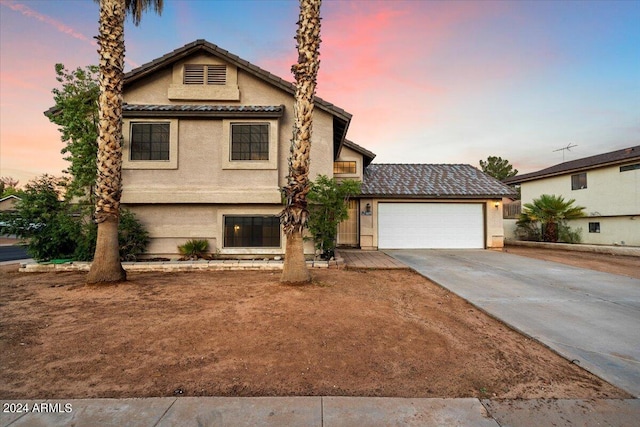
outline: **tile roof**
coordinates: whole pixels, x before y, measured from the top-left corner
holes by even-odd
[[[365,170],[362,187],[362,195],[366,196],[416,198],[430,197],[441,198],[496,198],[509,197],[515,195],[514,191],[506,185],[468,164],[371,164]]]
[[[172,104],[167,105],[123,104],[123,116],[132,115],[126,113],[134,113],[135,117],[154,116],[163,116],[165,115],[173,117],[187,116],[226,117],[240,116],[245,117],[249,115],[253,116],[268,117],[281,117],[285,108],[283,105],[275,106],[217,105]]]
[[[503,182],[509,184],[517,184],[528,181],[559,175],[571,173],[602,167],[631,162],[640,161],[640,145],[623,149],[561,163],[539,171],[515,176],[504,180]]]

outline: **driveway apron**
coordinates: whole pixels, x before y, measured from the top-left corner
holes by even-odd
[[[640,280],[624,276],[605,273],[489,250],[386,250],[387,254],[401,261],[422,275],[455,293],[497,318],[548,346],[569,360],[634,395],[640,398]]]

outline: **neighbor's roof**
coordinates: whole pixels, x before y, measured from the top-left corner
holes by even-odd
[[[525,182],[560,175],[578,172],[603,167],[638,161],[640,161],[640,145],[632,147],[570,161],[558,164],[539,171],[515,176],[504,180],[503,182],[509,184],[517,184]]]
[[[515,195],[512,189],[498,180],[467,164],[371,164],[366,168],[363,179],[361,196],[417,198],[496,198],[509,197]]]

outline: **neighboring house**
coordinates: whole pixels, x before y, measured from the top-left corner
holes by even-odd
[[[14,195],[10,195],[3,198],[0,198],[0,212],[12,212],[16,210],[16,206],[17,202],[21,200],[18,196]]]
[[[522,204],[529,203],[543,194],[563,196],[565,200],[576,199],[575,205],[585,206],[586,218],[570,221],[569,225],[573,228],[581,228],[583,243],[592,244],[640,246],[640,145],[624,149],[566,162],[535,172],[516,176],[504,180],[505,184],[521,186]]]
[[[150,256],[175,255],[179,246],[189,239],[206,239],[222,256],[259,257],[284,254],[285,241],[278,215],[283,207],[280,189],[286,182],[293,123],[294,85],[204,40],[198,40],[125,74],[123,117],[123,206],[133,211],[149,231],[151,240],[148,250]],[[390,237],[395,233],[403,240],[411,241],[414,247],[502,247],[502,210],[499,201],[511,189],[467,165],[370,165],[375,154],[345,138],[351,119],[351,114],[328,102],[316,97],[312,139],[310,180],[321,174],[340,179],[364,180],[364,194],[350,203],[351,218],[340,226],[339,244],[369,249],[399,247]],[[421,218],[403,216],[402,208],[416,207]],[[310,254],[315,250],[309,241],[304,250]],[[398,228],[393,219],[397,220],[410,227]],[[473,233],[473,237],[463,238],[466,233]],[[450,207],[444,212],[436,208]]]

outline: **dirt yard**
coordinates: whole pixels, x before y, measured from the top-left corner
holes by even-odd
[[[630,396],[480,312],[461,299],[412,272],[403,270],[313,270],[314,285],[288,286],[279,284],[277,272],[130,273],[128,283],[110,286],[84,286],[84,273],[19,274],[14,266],[0,266],[0,399],[172,396],[272,396],[307,395],[515,398],[626,398]]]
[[[507,246],[502,250],[508,253],[561,263],[565,264],[614,274],[624,275],[631,277],[640,279],[640,257],[599,254],[561,250],[515,246]]]

